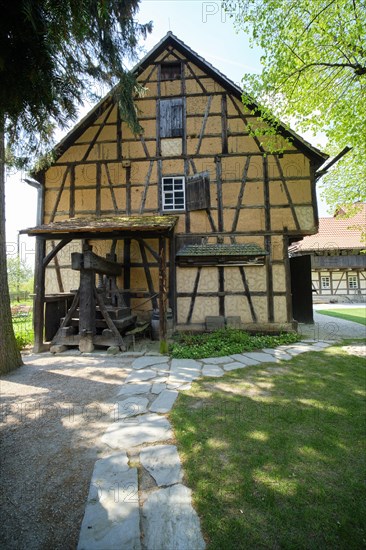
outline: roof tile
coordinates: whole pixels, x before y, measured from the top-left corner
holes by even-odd
[[[347,249],[366,248],[366,244],[362,239],[362,232],[365,232],[366,226],[366,204],[362,204],[361,208],[354,216],[346,218],[340,215],[319,219],[319,229],[318,233],[313,235],[304,237],[302,241],[295,242],[290,248],[292,252],[315,251],[334,249]]]

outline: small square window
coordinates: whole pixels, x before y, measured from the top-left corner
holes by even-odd
[[[162,207],[163,211],[170,210],[178,210],[185,211],[185,199],[184,178],[180,177],[163,177],[162,180]]]
[[[358,284],[357,277],[356,275],[349,275],[348,278],[348,288],[351,289],[356,289],[358,288]]]
[[[321,289],[326,290],[326,289],[330,289],[330,277],[328,276],[322,276],[321,279]]]
[[[180,62],[176,62],[172,63],[162,63],[161,66],[161,80],[176,80],[181,79],[182,67]]]

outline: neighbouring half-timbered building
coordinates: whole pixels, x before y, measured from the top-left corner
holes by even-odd
[[[339,209],[333,217],[320,218],[318,231],[315,235],[304,237],[301,241],[294,243],[290,248],[290,254],[295,258],[300,258],[304,256],[309,256],[311,261],[313,303],[334,302],[355,303],[366,302],[366,256],[365,252],[366,246],[364,236],[366,225],[366,204],[356,204],[357,209],[350,217],[345,216],[347,210]]]
[[[260,330],[292,329],[293,319],[288,244],[304,236],[316,233],[318,223],[315,190],[316,172],[328,157],[282,126],[278,131],[277,144],[283,148],[281,154],[270,154],[267,138],[254,137],[247,127],[259,125],[252,106],[244,108],[239,88],[172,34],[168,34],[134,69],[147,93],[135,100],[144,134],[134,136],[121,116],[112,91],[57,145],[55,161],[50,167],[33,175],[40,183],[42,198],[42,224],[26,232],[37,237],[35,318],[36,348],[41,349],[44,323],[46,340],[73,345],[86,337],[95,344],[107,345],[113,341],[123,346],[123,332],[137,320],[147,320],[153,311],[160,312],[161,336],[165,334],[164,310],[170,308],[176,329],[193,330],[230,324]]]

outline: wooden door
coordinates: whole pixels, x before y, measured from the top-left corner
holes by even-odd
[[[290,258],[291,286],[292,297],[293,319],[301,323],[313,323],[312,292],[311,267],[311,255],[305,255],[296,257]]]

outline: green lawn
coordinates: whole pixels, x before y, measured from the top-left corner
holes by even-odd
[[[359,308],[347,308],[327,310],[316,310],[316,312],[322,314],[347,320],[355,322],[366,325],[366,307],[361,307]]]
[[[209,550],[268,549],[278,548],[285,549],[361,548],[365,546],[366,495],[364,482],[365,460],[365,359],[344,354],[339,348],[333,347],[321,353],[306,353],[287,362],[233,371],[220,378],[204,379],[194,383],[190,391],[181,393],[171,414],[179,451],[183,461],[187,485],[193,489],[194,504],[199,514]]]

